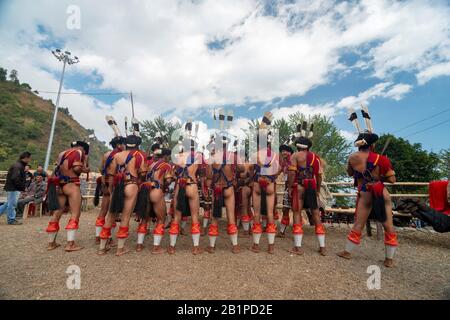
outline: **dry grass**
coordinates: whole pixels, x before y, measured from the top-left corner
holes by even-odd
[[[230,244],[225,232],[225,225],[221,224],[221,235],[217,242],[217,252],[213,255],[206,253],[194,257],[190,252],[190,237],[182,236],[179,241],[177,254],[170,256],[166,254],[157,256],[151,255],[148,249],[151,243],[151,237],[146,238],[146,250],[140,253],[132,251],[125,256],[116,257],[111,253],[105,256],[97,256],[93,236],[96,210],[83,214],[78,238],[80,244],[85,246],[84,250],[72,253],[65,253],[62,248],[47,253],[45,228],[48,218],[30,218],[21,226],[8,226],[3,216],[0,223],[0,298],[5,299],[450,299],[450,234],[427,233],[403,230],[399,232],[400,245],[395,268],[389,269],[382,267],[384,249],[382,241],[366,238],[352,261],[348,261],[337,257],[335,253],[342,249],[347,231],[347,226],[328,227],[327,242],[329,255],[323,258],[317,254],[317,244],[312,228],[306,226],[304,240],[305,256],[293,256],[287,252],[293,242],[289,235],[286,239],[276,239],[276,251],[273,256],[263,252],[256,254],[248,250],[251,238],[241,238],[242,253],[235,255],[230,252]],[[66,268],[74,263],[81,267],[81,290],[68,290],[66,286]],[[368,265],[376,264],[381,267],[381,290],[368,290],[366,285]],[[134,247],[136,236],[133,231],[127,246]],[[202,236],[201,245],[206,246],[209,240]],[[60,232],[59,241],[64,242],[65,233]],[[262,247],[267,246],[266,238],[263,234]],[[61,225],[65,225],[69,216],[64,216]],[[167,247],[168,239],[167,234],[162,244]],[[136,230],[134,221],[131,230]]]

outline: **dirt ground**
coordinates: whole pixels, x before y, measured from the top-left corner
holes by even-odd
[[[176,255],[153,255],[148,251],[152,240],[151,236],[146,238],[146,249],[139,254],[133,250],[121,257],[117,257],[111,252],[104,256],[96,256],[97,247],[94,243],[94,224],[97,211],[93,210],[82,215],[78,237],[79,243],[86,248],[78,252],[66,253],[62,247],[50,252],[46,251],[46,228],[48,217],[27,219],[23,226],[8,226],[3,216],[0,221],[0,299],[7,299],[450,299],[450,234],[428,233],[405,229],[399,231],[399,247],[395,268],[389,269],[383,268],[384,249],[383,242],[372,238],[364,238],[361,246],[355,253],[354,259],[349,261],[337,257],[335,253],[343,248],[348,226],[327,226],[328,255],[324,258],[317,253],[317,244],[312,227],[305,227],[304,243],[305,255],[295,256],[287,252],[293,242],[290,234],[284,239],[276,238],[276,251],[273,256],[263,252],[256,254],[248,250],[252,238],[240,238],[242,253],[235,255],[230,252],[230,244],[225,231],[225,220],[221,225],[221,235],[217,240],[217,250],[215,254],[192,255],[190,251],[191,237],[180,236]],[[78,265],[81,270],[81,290],[69,290],[66,285],[67,277],[66,270],[71,265]],[[381,269],[381,289],[369,291],[367,284],[369,265],[378,265]],[[134,249],[136,238],[136,223],[133,222],[127,246]],[[59,242],[64,244],[65,232],[59,232]],[[263,235],[261,242],[263,249],[267,244],[267,237]],[[201,245],[207,246],[208,238],[202,236]],[[68,219],[67,215],[62,218],[61,226],[65,225]],[[162,246],[168,246],[167,233]]]

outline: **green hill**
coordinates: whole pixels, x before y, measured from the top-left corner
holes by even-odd
[[[0,170],[6,170],[18,157],[21,152],[28,151],[32,153],[32,167],[35,168],[37,164],[44,164],[45,156],[54,109],[54,104],[49,100],[45,100],[33,93],[26,84],[20,84],[9,81],[0,81]],[[56,160],[58,153],[70,147],[70,143],[75,140],[83,139],[94,131],[83,128],[69,113],[67,109],[59,109],[52,148],[52,155],[49,168]],[[107,149],[103,143],[96,139],[91,140],[90,165],[93,171],[100,167],[101,156]]]

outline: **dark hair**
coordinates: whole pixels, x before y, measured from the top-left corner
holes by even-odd
[[[27,151],[26,151],[21,154],[19,159],[22,160],[22,159],[31,157],[31,153]]]
[[[42,164],[38,164],[37,167],[43,167],[43,165]]]

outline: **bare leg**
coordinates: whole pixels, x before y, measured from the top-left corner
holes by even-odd
[[[384,188],[383,195],[384,197],[386,214],[387,218],[383,225],[385,232],[385,245],[386,255],[384,263],[385,267],[392,267],[394,263],[393,259],[397,245],[398,245],[396,240],[392,242],[388,240],[390,235],[395,235],[395,231],[393,223],[392,201],[389,192]],[[396,239],[396,235],[395,238]]]
[[[252,197],[252,202],[254,211],[253,224],[252,235],[253,233],[253,244],[250,250],[256,253],[260,252],[259,243],[262,232],[260,209],[260,205],[261,197],[259,184],[255,183],[253,190]]]
[[[274,244],[276,232],[276,226],[274,218],[275,196],[275,185],[276,184],[272,183],[267,187],[266,193],[267,191],[267,198],[266,196],[267,206],[267,217],[268,227],[266,228],[269,246],[268,244],[268,253],[273,254],[274,250]]]
[[[81,213],[81,194],[80,187],[72,183],[69,183],[63,187],[63,191],[67,197],[69,202],[69,205],[71,213],[71,219],[78,223]],[[75,233],[77,229],[73,230],[68,230],[68,240],[65,249],[66,252],[77,251],[84,248],[76,245],[75,240]],[[69,239],[69,233],[74,233],[73,239]]]
[[[63,209],[65,205],[66,201],[66,196],[62,194],[61,193],[58,197],[58,201],[61,209],[53,212],[53,215],[51,216],[47,230],[49,237],[49,241],[48,243],[47,250],[53,250],[60,246],[61,245],[56,242],[56,237],[59,230],[59,222],[61,217],[63,213]]]
[[[231,187],[224,190],[224,198],[227,216],[228,226],[227,230],[231,240],[232,244],[232,253],[240,253],[240,248],[238,244],[238,233],[236,224],[235,213],[235,196],[234,189],[235,188]]]
[[[157,225],[153,233],[154,239],[152,251],[153,254],[160,254],[166,252],[160,245],[161,240],[164,234],[164,225],[166,214],[166,206],[164,196],[164,194],[161,189],[153,189],[150,194],[150,199],[153,205],[153,208],[156,214],[157,218]]]
[[[290,252],[298,255],[302,255],[303,253],[302,242],[303,237],[303,233],[302,224],[303,226],[302,212],[304,203],[303,199],[303,195],[304,189],[300,186],[298,187],[299,191],[299,196],[298,203],[299,201],[299,206],[298,210],[294,211],[293,212],[293,231],[294,245]]]
[[[100,210],[96,221],[96,244],[100,244],[100,237],[99,235],[104,224],[106,216],[108,211],[110,200],[110,195],[106,192],[107,194],[104,193],[102,198]]]
[[[360,235],[365,227],[366,223],[371,211],[372,207],[372,195],[368,192],[360,192],[356,210],[357,214],[355,222],[352,228],[352,232],[354,232]],[[344,251],[338,253],[338,257],[339,256],[346,259],[351,259],[351,252],[358,244],[355,243],[347,239],[346,247]]]
[[[129,221],[133,212],[136,203],[138,190],[138,186],[135,184],[129,184],[125,186],[124,191],[125,197],[124,201],[124,205],[122,213],[119,233],[120,235],[120,230],[124,230],[129,228]],[[125,248],[125,241],[128,236],[128,229],[126,232],[126,236],[120,237],[118,235],[118,244],[116,254],[116,256],[120,256],[128,252],[129,250]]]
[[[252,195],[251,189],[247,186],[243,186],[241,190],[241,197],[242,201],[241,206],[241,219],[244,231],[242,236],[243,236],[247,237],[250,233],[250,218],[249,214],[250,202],[250,198]]]
[[[198,189],[197,185],[193,184],[186,187],[186,194],[189,200],[190,211],[192,220],[191,221],[191,233],[193,242],[193,246],[192,253],[195,255],[200,254],[204,251],[199,245],[200,235],[201,229],[200,231],[199,216],[199,198]]]
[[[174,216],[171,225],[169,233],[170,235],[170,244],[168,249],[168,253],[170,254],[174,254],[175,252],[175,247],[178,235],[179,229],[179,225],[181,221],[182,214],[179,210],[175,209],[177,208],[177,200],[179,188],[179,186],[176,186],[174,193],[173,204],[174,212]],[[174,232],[178,227],[178,230],[176,234],[175,233],[171,233],[173,229]]]

